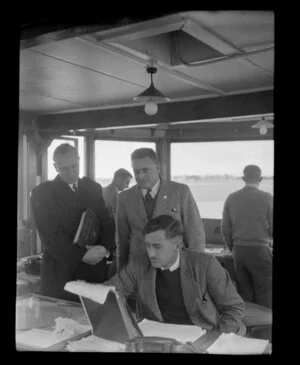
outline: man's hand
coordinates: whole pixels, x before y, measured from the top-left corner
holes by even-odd
[[[108,252],[105,247],[100,245],[95,245],[97,246],[86,246],[87,250],[87,251],[83,257],[82,260],[84,263],[91,265],[95,265],[103,260],[103,258],[107,256],[108,254]]]

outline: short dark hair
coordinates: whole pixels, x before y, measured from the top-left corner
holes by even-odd
[[[78,152],[76,148],[68,143],[64,143],[60,145],[54,150],[53,157],[54,162],[58,155],[63,155],[71,151],[76,151],[77,155],[78,153]]]
[[[248,165],[244,168],[243,173],[244,175],[244,179],[248,181],[249,180],[253,181],[261,179],[260,178],[262,173],[260,167],[256,165]]]
[[[114,178],[121,177],[127,177],[127,176],[131,178],[132,178],[132,174],[127,170],[123,168],[121,168],[117,170],[114,173]]]
[[[137,159],[141,159],[147,157],[148,157],[157,164],[158,164],[156,153],[153,149],[149,148],[140,148],[135,150],[134,150],[131,155],[131,160]]]
[[[160,215],[148,221],[146,225],[143,230],[143,235],[149,234],[156,231],[161,230],[165,231],[165,236],[168,240],[169,239],[176,237],[182,237],[183,235],[183,228],[181,223],[170,215]]]

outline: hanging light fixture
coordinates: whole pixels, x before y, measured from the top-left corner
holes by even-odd
[[[170,99],[165,96],[157,89],[155,87],[153,83],[153,74],[157,73],[157,68],[155,67],[149,66],[147,67],[147,71],[151,76],[151,83],[149,87],[147,89],[137,96],[132,99],[136,102],[141,102],[145,104],[145,105],[144,109],[146,114],[151,115],[155,115],[157,112],[158,108],[157,103],[163,102],[165,101],[169,101]]]
[[[270,122],[268,121],[263,117],[260,121],[253,125],[252,128],[258,128],[261,135],[266,135],[269,128],[274,128],[274,125]]]

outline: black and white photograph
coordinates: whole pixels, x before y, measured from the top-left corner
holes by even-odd
[[[274,160],[274,104],[275,10],[182,10],[147,12],[146,5],[144,13],[109,16],[92,14],[80,17],[46,16],[21,22],[19,45],[18,175],[15,321],[14,350],[19,353],[30,352],[125,353],[173,353],[212,358],[216,355],[273,355],[273,252],[279,240],[273,242]]]

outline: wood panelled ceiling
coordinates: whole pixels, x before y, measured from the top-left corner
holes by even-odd
[[[46,34],[31,33],[25,29],[21,38],[20,61],[20,111],[36,113],[39,129],[72,129],[82,127],[78,120],[89,120],[93,128],[110,125],[120,125],[122,115],[126,115],[126,125],[135,125],[140,118],[141,124],[158,123],[170,123],[182,104],[184,113],[179,114],[182,120],[224,118],[224,110],[214,110],[211,106],[213,100],[226,109],[226,118],[232,112],[232,116],[245,115],[269,114],[273,112],[273,103],[269,101],[273,94],[274,50],[274,13],[269,11],[194,11],[166,15],[156,18],[106,26],[97,25],[72,27],[65,31],[57,27],[47,30]],[[152,118],[143,112],[143,105],[134,103],[133,98],[149,86],[150,80],[145,67],[153,63],[159,71],[154,76],[154,85],[172,100],[168,103],[159,105],[158,114]],[[193,112],[198,102],[204,112],[197,113]],[[188,112],[187,101],[192,108],[190,117]],[[243,95],[243,104],[240,103],[239,95]],[[226,100],[230,100],[230,107],[226,107]],[[91,116],[91,112],[97,115],[96,119]],[[256,98],[258,102],[252,102]]]

